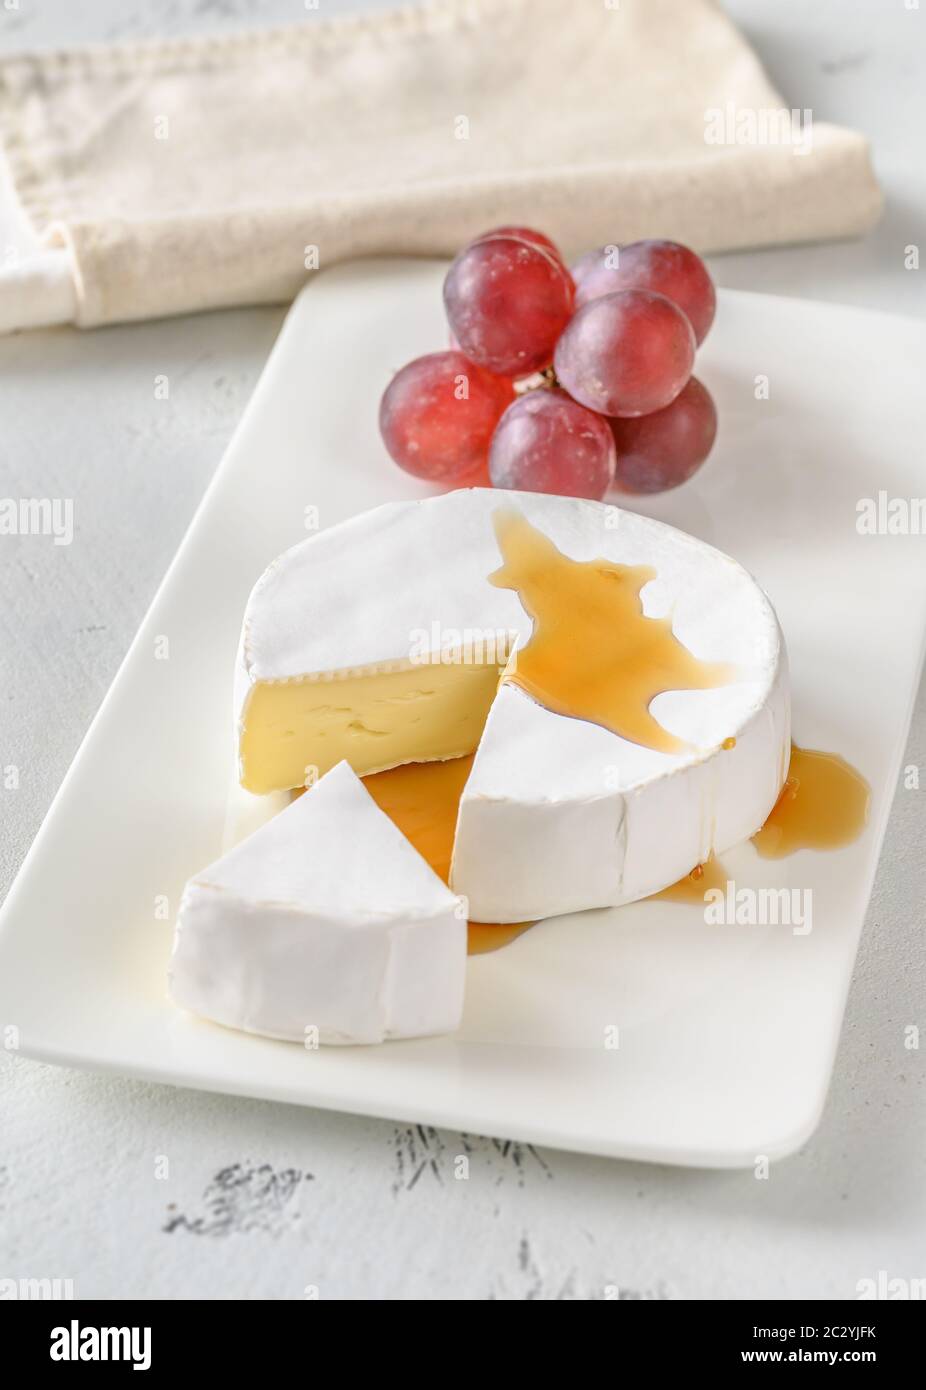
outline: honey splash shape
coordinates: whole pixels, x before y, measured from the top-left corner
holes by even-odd
[[[555,713],[595,723],[636,744],[668,754],[684,751],[690,746],[663,728],[649,713],[654,697],[667,691],[711,689],[736,678],[734,666],[698,660],[673,634],[671,617],[655,618],[644,615],[640,590],[657,575],[651,566],[629,566],[602,559],[578,562],[564,555],[516,509],[500,508],[493,520],[504,565],[489,577],[492,584],[515,591],[533,624],[531,637],[505,672],[504,679]]]

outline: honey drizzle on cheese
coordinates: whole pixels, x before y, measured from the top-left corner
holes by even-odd
[[[500,508],[493,520],[504,565],[489,578],[496,586],[515,590],[533,625],[532,636],[506,671],[504,679],[518,686],[538,703],[556,713],[598,724],[630,741],[663,753],[677,753],[689,746],[661,726],[648,711],[653,699],[665,691],[710,689],[736,678],[735,667],[698,660],[673,634],[671,618],[645,617],[640,595],[643,586],[657,575],[650,566],[628,566],[602,559],[580,562],[565,556],[521,514],[511,508]]]
[[[409,764],[363,777],[363,782],[377,804],[444,882],[448,884],[460,798],[473,763],[473,755],[438,762]],[[468,929],[468,950],[471,955],[499,949],[527,930],[534,923],[492,924],[470,922]]]

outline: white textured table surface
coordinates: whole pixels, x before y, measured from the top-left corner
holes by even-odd
[[[899,788],[857,966],[833,1085],[822,1126],[801,1154],[773,1168],[767,1182],[746,1173],[699,1173],[588,1159],[451,1133],[155,1087],[40,1066],[0,1049],[0,1278],[71,1278],[76,1296],[195,1298],[388,1298],[514,1298],[678,1297],[853,1297],[861,1277],[925,1277],[926,1114],[923,1051],[904,1048],[904,1027],[926,1024],[924,908],[926,901],[926,692],[921,690],[906,763],[918,767],[923,790]],[[80,515],[80,540],[59,549],[42,538],[4,539],[0,562],[0,765],[20,768],[19,790],[1,790],[0,891],[7,889],[161,578],[253,387],[284,313],[274,309],[231,312],[84,334],[62,330],[0,341],[0,496],[73,496]],[[720,284],[844,301],[923,315],[926,271],[904,270],[904,248],[923,236],[926,174],[918,139],[926,121],[926,12],[896,0],[731,0],[727,7],[748,32],[791,104],[869,132],[889,204],[882,225],[866,242],[717,258],[712,267]],[[0,46],[5,51],[305,19],[303,0],[20,0],[16,8],[0,2]],[[154,400],[153,380],[165,372],[171,379],[170,404]],[[454,1158],[469,1153],[469,1180],[456,1181]],[[321,0],[320,15],[362,6]]]

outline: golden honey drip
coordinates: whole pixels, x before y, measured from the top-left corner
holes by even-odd
[[[489,578],[494,585],[515,590],[533,625],[532,636],[505,677],[540,704],[557,713],[599,724],[629,741],[666,753],[682,752],[688,745],[665,730],[648,712],[656,695],[667,691],[711,689],[736,678],[733,666],[697,660],[673,635],[671,619],[645,617],[639,593],[656,573],[650,566],[627,566],[601,559],[579,562],[566,557],[520,513],[505,507],[494,514],[495,529],[504,564]]]
[[[536,924],[532,921],[508,924],[494,924],[480,923],[469,921],[468,926],[468,954],[473,955],[486,953],[501,949]]]
[[[703,904],[705,891],[716,888],[725,889],[728,881],[727,872],[719,862],[711,856],[704,864],[697,865],[685,878],[650,896],[655,899],[679,902]]]
[[[834,849],[850,843],[859,836],[867,824],[870,802],[870,786],[858,771],[838,755],[799,747],[792,743],[788,775],[777,802],[764,825],[752,838],[759,853],[766,858],[780,858],[802,849]]]
[[[438,762],[409,764],[364,777],[363,782],[377,804],[444,882],[448,884],[460,797],[472,766],[473,755]],[[499,949],[527,930],[534,923],[494,924],[469,922],[468,949],[471,955]]]

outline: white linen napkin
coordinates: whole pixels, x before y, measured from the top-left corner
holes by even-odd
[[[30,225],[34,245],[0,269],[0,331],[65,320],[86,326],[238,304],[290,300],[311,271],[350,256],[388,253],[451,254],[471,235],[496,223],[536,223],[572,254],[596,245],[656,235],[674,237],[704,252],[860,234],[876,221],[882,200],[861,135],[786,110],[747,43],[712,0],[446,0],[390,14],[318,21],[287,29],[13,57],[0,62],[0,139],[18,207]]]

